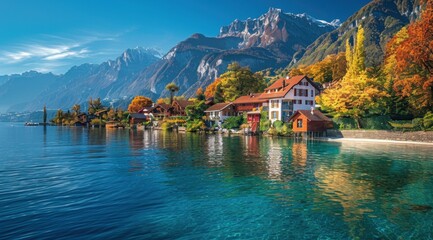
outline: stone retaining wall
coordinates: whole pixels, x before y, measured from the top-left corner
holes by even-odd
[[[334,138],[351,138],[374,139],[387,140],[402,141],[406,141],[427,142],[433,142],[433,131],[423,132],[425,131],[407,132],[396,131],[378,130],[327,130],[327,137]]]

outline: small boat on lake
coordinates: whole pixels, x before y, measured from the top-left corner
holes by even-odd
[[[25,124],[23,125],[28,126],[39,126],[40,124],[39,123],[29,122],[25,122]]]

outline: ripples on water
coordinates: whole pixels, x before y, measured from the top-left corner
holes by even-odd
[[[287,139],[235,136],[180,134],[162,132],[49,127],[25,127],[0,123],[0,239],[174,239],[242,238],[299,239],[432,239],[433,219],[433,165],[431,147],[410,146],[393,144],[304,142]]]

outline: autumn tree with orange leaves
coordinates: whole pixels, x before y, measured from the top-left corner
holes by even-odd
[[[204,94],[206,98],[206,99],[214,97],[217,88],[217,84],[218,86],[221,82],[221,79],[220,78],[216,78],[205,90]]]
[[[346,60],[345,55],[342,51],[341,53],[328,55],[326,58],[321,61],[307,66],[302,65],[296,68],[291,69],[290,76],[305,75],[311,78],[314,78],[314,82],[324,83],[341,80],[346,73]]]
[[[149,107],[152,106],[152,101],[150,98],[142,96],[136,96],[131,102],[128,107],[128,111],[131,113],[135,113],[140,111],[141,110],[145,107]]]
[[[415,115],[423,116],[426,112],[433,110],[433,0],[426,0],[424,9],[419,20],[410,25],[407,29],[407,38],[400,42],[396,48],[395,52],[396,66],[395,70],[396,80],[393,87],[399,96],[407,98]]]

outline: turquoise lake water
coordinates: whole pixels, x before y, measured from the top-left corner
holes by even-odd
[[[166,133],[157,131],[110,130],[61,127],[25,127],[20,124],[0,123],[0,239],[357,239],[433,239],[433,148],[429,146],[365,143],[343,143],[294,141],[286,138],[277,138]]]

